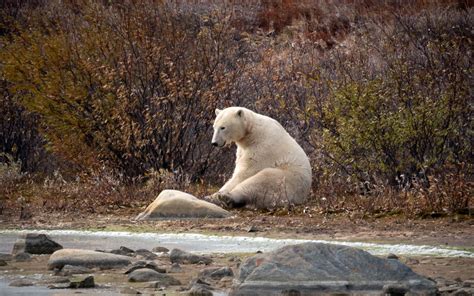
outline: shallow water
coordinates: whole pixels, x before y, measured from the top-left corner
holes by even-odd
[[[56,230],[1,230],[0,235],[0,252],[10,253],[15,241],[20,234],[31,233],[46,233],[54,240],[63,245],[64,248],[76,248],[93,250],[98,249],[108,250],[125,246],[132,249],[151,249],[156,246],[162,246],[170,249],[177,248],[196,253],[253,253],[257,251],[268,252],[283,246],[307,242],[334,243],[363,249],[374,255],[385,255],[389,253],[400,255],[423,256],[456,257],[467,257],[474,258],[474,252],[446,248],[434,246],[399,244],[378,244],[374,243],[316,240],[290,239],[275,239],[263,237],[233,236],[222,236],[186,233],[143,233],[100,231]]]

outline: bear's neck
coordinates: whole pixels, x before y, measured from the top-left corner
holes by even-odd
[[[246,132],[242,139],[236,142],[236,145],[241,148],[249,149],[251,147],[255,147],[256,144],[262,139],[258,137],[258,131],[257,133],[258,125],[249,125],[247,126],[246,127]]]

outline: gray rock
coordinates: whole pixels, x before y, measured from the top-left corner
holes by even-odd
[[[42,281],[37,282],[37,284],[42,285],[61,284],[69,284],[70,282],[69,278],[62,276],[56,276],[49,278],[41,280]]]
[[[392,253],[390,253],[387,255],[387,259],[398,259],[400,258],[396,255]]]
[[[188,295],[191,296],[212,296],[213,294],[209,286],[201,284],[194,284],[190,289],[188,292]]]
[[[171,273],[178,273],[182,272],[182,270],[181,266],[177,263],[173,263],[169,271]]]
[[[197,198],[189,194],[175,190],[163,190],[155,200],[141,213],[137,216],[136,220],[151,220],[163,218],[225,218],[230,216],[229,212],[214,204]]]
[[[402,296],[406,294],[409,290],[409,289],[406,285],[394,284],[388,284],[383,286],[383,291],[386,295],[397,296]]]
[[[76,274],[86,274],[94,272],[90,269],[84,266],[65,265],[64,266],[57,274],[59,275],[68,276]]]
[[[128,278],[130,282],[149,282],[154,281],[159,282],[161,286],[180,285],[180,281],[169,275],[161,273],[156,272],[155,270],[144,268],[140,269],[135,270],[128,275]]]
[[[166,289],[166,285],[165,287],[161,282],[157,281],[153,282],[149,282],[149,284],[145,287],[150,288],[161,291]]]
[[[12,254],[16,254],[24,252],[32,254],[51,254],[58,250],[64,248],[59,244],[54,241],[48,236],[44,234],[29,233],[17,239],[13,247]]]
[[[57,251],[50,256],[48,263],[48,269],[62,268],[66,265],[81,266],[92,268],[97,267],[103,269],[113,268],[126,266],[131,263],[131,258],[125,256],[107,253],[98,252],[89,250],[71,249],[63,249]]]
[[[16,287],[21,287],[30,286],[34,285],[34,282],[32,280],[26,279],[18,279],[11,282],[10,282],[9,286]]]
[[[140,256],[146,259],[147,260],[154,260],[158,258],[158,256],[152,252],[148,250],[144,249],[139,249],[135,251],[135,254]]]
[[[239,276],[232,288],[231,295],[280,295],[285,291],[293,291],[298,292],[302,295],[312,295],[320,293],[350,293],[381,292],[384,286],[392,284],[406,285],[409,291],[415,293],[422,293],[428,295],[436,293],[436,287],[435,283],[415,273],[408,267],[397,260],[391,260],[379,258],[359,249],[338,245],[315,243],[306,243],[297,245],[287,246],[269,253],[256,255],[248,259],[241,265]]]
[[[24,262],[31,261],[31,259],[32,259],[30,254],[28,253],[21,252],[23,253],[18,253],[14,256],[14,260],[18,261],[19,262]]]
[[[169,249],[164,247],[158,246],[156,248],[155,246],[152,250],[153,252],[160,253],[165,253],[169,252]]]
[[[448,286],[440,287],[439,290],[440,293],[450,293],[455,291],[459,289],[460,287],[457,285],[452,285]]]
[[[0,253],[0,260],[9,261],[10,261],[14,258],[13,257],[11,254],[1,253]]]
[[[198,255],[194,254],[178,249],[172,249],[170,253],[170,260],[172,263],[191,264],[203,263],[207,265],[211,263],[212,263],[212,259],[206,256]]]
[[[75,289],[90,288],[94,288],[95,286],[94,277],[92,276],[88,276],[84,278],[71,281],[68,288]]]
[[[474,295],[474,289],[470,288],[462,288],[457,290],[451,294],[449,295],[456,296],[470,296]]]
[[[245,230],[250,233],[257,232],[258,230],[259,229],[255,226],[253,225],[249,227]]]
[[[119,255],[128,256],[132,257],[135,256],[135,251],[126,247],[122,246],[118,249],[115,249],[110,251],[110,253]]]
[[[142,294],[142,293],[130,287],[127,287],[123,288],[120,292],[121,294],[136,295]]]
[[[210,278],[214,280],[219,280],[224,277],[229,276],[231,277],[235,275],[230,267],[210,267],[212,268],[208,268],[201,270],[198,276],[202,278]]]
[[[154,270],[157,272],[162,273],[166,273],[166,271],[164,268],[160,268],[156,263],[152,261],[148,262],[142,261],[138,261],[131,265],[125,272],[125,274],[128,274],[136,270],[146,268]]]

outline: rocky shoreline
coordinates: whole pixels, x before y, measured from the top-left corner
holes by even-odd
[[[89,289],[97,289],[108,292],[112,295],[121,294],[162,293],[169,295],[250,295],[250,292],[277,295],[288,292],[288,295],[330,295],[334,293],[345,295],[378,295],[382,294],[395,295],[472,295],[474,291],[474,277],[448,279],[444,277],[427,278],[414,273],[409,267],[416,271],[438,258],[399,258],[394,254],[390,254],[386,259],[373,256],[359,249],[328,244],[315,244],[311,243],[286,247],[273,252],[256,254],[215,254],[199,255],[176,249],[169,250],[161,245],[148,249],[133,250],[124,246],[113,250],[96,250],[58,249],[59,244],[53,241],[47,235],[28,234],[19,238],[13,249],[13,254],[0,254],[0,271],[11,287],[37,286],[66,291]],[[39,250],[48,254],[38,254]],[[474,263],[474,259],[465,259]]]

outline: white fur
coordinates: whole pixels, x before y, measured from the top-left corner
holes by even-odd
[[[298,144],[276,120],[241,107],[231,107],[223,110],[216,109],[216,118],[214,124],[213,144],[219,146],[229,145],[233,142],[237,144],[236,165],[232,178],[219,190],[218,194],[224,195],[231,199],[236,206],[248,205],[260,208],[268,208],[292,204],[302,204],[310,194],[312,173],[308,157]]]

